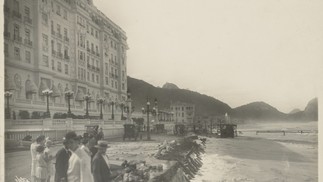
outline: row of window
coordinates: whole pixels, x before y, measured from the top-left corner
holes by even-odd
[[[184,113],[176,113],[175,116],[178,117],[184,117]]]
[[[21,49],[18,47],[14,47],[14,58],[18,60],[21,60],[22,59],[21,54]],[[25,50],[25,60],[27,63],[31,63],[31,52],[27,50]],[[9,54],[9,48],[8,44],[5,43],[4,49],[4,53],[6,57],[7,57],[11,56]]]
[[[87,33],[96,38],[97,39],[99,39],[99,32],[95,29],[92,27],[90,28],[88,24],[86,25],[87,31]]]
[[[62,38],[62,36],[61,32],[62,28],[60,24],[58,22],[56,25],[56,33],[55,31],[55,27],[53,19],[51,22],[51,31],[53,35],[57,35],[58,37]],[[63,28],[64,32],[63,30],[64,36],[64,40],[68,39],[69,35],[68,37],[68,29],[65,27]]]
[[[64,51],[62,54],[62,44],[60,42],[56,42],[56,50],[55,47],[55,41],[53,40],[51,40],[51,44],[52,52],[53,55],[61,58],[61,59],[65,58],[63,59],[69,59],[69,50],[68,46],[64,46]],[[43,45],[46,45],[42,47],[44,48],[42,49],[46,49],[48,45],[48,39],[46,39],[46,35],[44,38],[43,36]]]
[[[100,80],[99,76],[98,74],[90,73],[88,70],[86,73],[86,69],[79,67],[78,70],[78,79],[85,81],[91,81],[91,82],[99,84]],[[111,81],[111,87],[117,89],[118,89],[118,82],[116,81]],[[109,85],[109,78],[107,77],[105,77],[105,85]],[[124,91],[125,86],[123,82],[122,84],[122,88]],[[84,77],[88,76],[87,77],[87,78]]]
[[[175,111],[179,110],[180,112],[180,110],[184,111],[184,109],[189,110],[193,110],[193,107],[185,107],[187,108],[183,107],[171,107],[171,110],[177,110]]]
[[[68,14],[67,10],[62,7],[58,4],[57,3],[55,7],[53,2],[52,0],[51,4],[51,8],[53,13],[55,13],[59,16],[64,16],[62,17],[66,20],[68,20]]]
[[[57,61],[57,65],[55,68],[55,60],[51,60],[51,67],[53,71],[57,71],[56,70],[61,73],[63,72],[62,67],[62,65],[64,65],[64,72],[67,76],[69,73],[69,65],[67,64],[62,64],[60,61]],[[47,67],[49,67],[48,62],[48,56],[46,59],[46,55],[44,58],[43,56],[44,64]]]
[[[20,8],[19,1],[17,0],[13,0],[13,11],[20,12]],[[30,7],[26,6],[24,8],[24,16],[28,18],[30,18]],[[5,7],[9,7],[6,5],[7,1],[5,1]]]
[[[17,41],[22,42],[22,38],[20,34],[21,29],[20,26],[21,25],[15,24],[14,23],[13,39]],[[25,30],[25,40],[30,41],[31,41],[31,30],[28,28],[23,29]],[[7,21],[5,21],[5,26],[4,24],[5,31],[5,35],[10,36],[10,32],[9,27],[7,23]]]

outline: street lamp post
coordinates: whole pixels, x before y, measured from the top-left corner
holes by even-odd
[[[158,102],[156,97],[154,100],[155,108],[154,106],[155,110],[155,115],[156,123],[159,124],[158,111]]]
[[[150,124],[149,117],[149,113],[152,113],[154,116],[156,113],[156,111],[155,106],[151,111],[150,107],[150,103],[148,99],[147,98],[146,108],[147,106],[146,111],[144,107],[142,108],[142,112],[143,114],[147,114],[147,140],[151,140],[150,133]]]
[[[42,94],[46,96],[47,100],[47,109],[45,117],[50,117],[49,102],[49,96],[54,92],[52,90],[48,89],[45,90],[44,91],[43,89]]]
[[[90,99],[91,101],[91,96],[88,92],[84,97],[84,99],[86,102],[86,112],[85,117],[88,118],[89,118],[88,106]]]
[[[126,110],[125,105],[124,103],[123,103],[120,104],[121,110],[121,119],[122,121],[124,119],[123,112],[125,108]]]
[[[100,119],[103,119],[103,115],[102,111],[104,100],[104,98],[99,98],[98,100],[98,104],[99,103],[101,107],[100,108]]]
[[[68,102],[68,113],[67,111],[68,117],[70,117],[72,113],[71,114],[70,104],[70,100],[72,97],[74,93],[73,91],[69,90],[68,89],[65,93],[66,98]]]
[[[132,104],[131,95],[131,94],[129,90],[127,92],[127,104],[125,108],[125,112],[127,113],[127,119],[129,123],[134,124],[132,123],[131,122],[131,115],[133,111],[134,113],[134,106],[133,108],[131,102]]]
[[[114,108],[115,102],[113,100],[111,103],[112,108],[112,112],[111,119],[114,120]]]
[[[7,117],[5,118],[10,119],[11,118],[10,114],[9,101],[9,100],[12,95],[13,94],[9,91],[7,91],[6,90],[5,95],[7,102],[7,108],[6,115]]]

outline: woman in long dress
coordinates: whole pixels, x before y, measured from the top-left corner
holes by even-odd
[[[45,136],[43,135],[41,135],[37,137],[35,142],[31,144],[30,148],[32,161],[31,166],[31,182],[35,182],[36,180],[35,173],[36,175],[36,161],[37,163],[36,158],[37,152],[36,150],[38,146],[43,145],[44,145],[45,140]]]
[[[44,153],[45,147],[41,145],[36,148],[37,153],[36,158],[36,171],[35,169],[36,182],[46,182],[48,178],[48,174],[47,163],[49,160],[48,156]]]
[[[46,140],[44,153],[46,158],[48,159],[47,164],[47,174],[48,172],[47,182],[50,182],[50,177],[54,175],[54,171],[53,160],[55,158],[54,155],[52,155],[51,151],[52,141],[47,139]]]

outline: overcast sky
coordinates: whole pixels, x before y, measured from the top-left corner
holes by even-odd
[[[295,108],[304,109],[308,101],[318,95],[319,74],[323,65],[323,22],[322,17],[323,1],[315,0],[200,0],[94,0],[95,5],[127,33],[129,49],[127,53],[128,57],[128,75],[135,78],[144,80],[155,86],[161,86],[168,81],[182,88],[200,92],[214,97],[228,104],[234,108],[255,101],[263,101],[275,107],[283,112],[288,112]]]

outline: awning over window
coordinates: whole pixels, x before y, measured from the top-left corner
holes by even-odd
[[[28,93],[37,93],[37,88],[36,84],[32,81],[28,79],[26,82],[25,89],[27,94]]]
[[[59,97],[60,95],[60,93],[57,87],[53,84],[52,85],[52,90],[51,88],[52,92],[53,90],[52,97]]]
[[[42,95],[42,91],[47,90],[45,89],[49,89],[46,83],[45,82],[41,82],[40,85],[39,90],[39,94]]]
[[[12,77],[6,76],[5,77],[5,91],[16,90],[16,88],[15,84],[14,84],[12,79],[10,78]]]
[[[82,90],[78,90],[77,95],[76,93],[75,100],[78,101],[84,101],[84,94]]]

